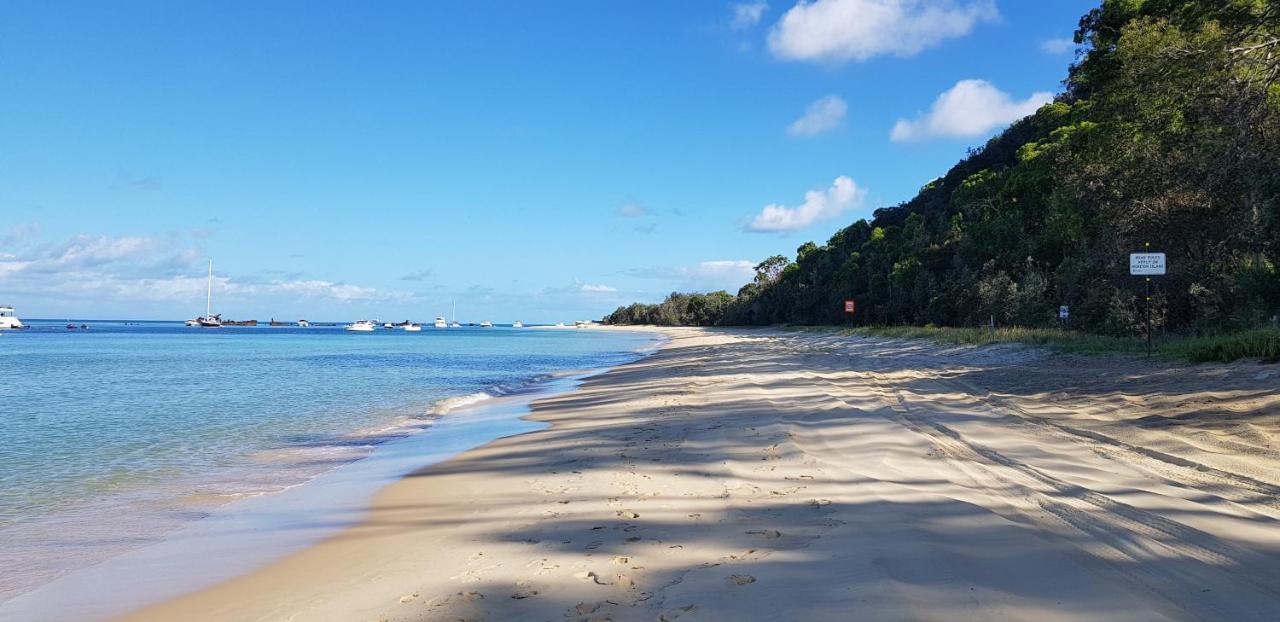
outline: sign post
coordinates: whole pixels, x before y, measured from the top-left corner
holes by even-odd
[[[1152,327],[1151,304],[1151,275],[1166,275],[1166,253],[1156,253],[1150,252],[1150,242],[1145,242],[1143,253],[1130,253],[1130,274],[1144,276],[1144,286],[1146,310],[1146,323],[1147,355],[1150,359],[1152,348]]]
[[[851,323],[852,316],[855,312],[856,308],[856,302],[850,299],[844,301],[844,312],[846,315],[846,320]]]

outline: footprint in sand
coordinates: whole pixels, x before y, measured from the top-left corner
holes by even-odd
[[[742,574],[735,574],[728,577],[728,580],[731,584],[739,586],[754,583],[756,580],[754,576]]]
[[[403,604],[411,602],[419,596],[418,592],[413,594],[400,597],[399,602]]]
[[[767,539],[772,539],[779,538],[782,536],[781,532],[774,530],[754,530],[745,532],[750,535],[757,535]]]
[[[599,603],[593,603],[579,602],[571,611],[571,613],[584,616],[590,614],[595,613],[598,609],[606,603],[601,602]]]
[[[538,590],[534,589],[529,581],[519,581],[516,585],[517,589],[511,596],[512,599],[526,599],[538,595]]]
[[[675,608],[662,613],[658,618],[659,622],[671,622],[688,613],[692,613],[698,609],[694,604],[681,607]]]
[[[617,564],[625,565],[630,563],[630,557],[624,556],[616,556],[612,558],[611,562]]]
[[[598,548],[603,545],[603,541],[594,541],[583,547],[587,550],[594,550]]]
[[[623,510],[616,513],[620,517],[631,519],[635,519],[639,517],[639,514],[631,510]]]
[[[613,584],[624,589],[631,589],[635,587],[635,581],[628,575],[619,573],[615,577]]]

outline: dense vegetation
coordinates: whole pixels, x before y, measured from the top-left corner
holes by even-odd
[[[697,325],[836,324],[845,322],[841,301],[854,298],[859,306],[853,322],[865,325],[1015,326],[1052,327],[1059,305],[1070,305],[1072,327],[1104,335],[1131,336],[1144,332],[1143,281],[1128,275],[1128,253],[1144,249],[1168,253],[1169,274],[1152,282],[1155,330],[1199,334],[1267,325],[1280,310],[1280,133],[1280,0],[1107,0],[1082,18],[1075,40],[1086,50],[1069,70],[1064,92],[1033,115],[1012,125],[901,205],[881,209],[837,232],[826,244],[804,243],[793,260],[778,255],[760,263],[755,279],[736,294],[673,294],[660,304],[620,307],[606,322]]]

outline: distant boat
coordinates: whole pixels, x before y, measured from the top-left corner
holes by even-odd
[[[492,328],[492,324],[489,320],[485,320],[480,323],[480,327],[485,328]]]
[[[311,323],[304,319],[297,321],[297,325],[300,327],[311,327]]]
[[[376,322],[369,320],[359,320],[351,324],[345,326],[343,330],[355,332],[372,332],[376,330],[377,326]]]
[[[273,317],[269,322],[269,326],[275,327],[279,327],[290,326],[290,324],[286,322],[276,322]]]
[[[423,329],[420,324],[412,323],[407,324],[403,325],[403,329],[408,332],[419,332]]]
[[[434,319],[433,327],[438,328],[445,328],[447,325],[444,317],[439,317],[439,316]]]
[[[522,328],[525,326],[524,325],[520,320],[516,320],[512,325],[513,328]]]
[[[16,317],[14,307],[5,305],[0,307],[0,330],[19,329],[27,327]]]
[[[391,323],[388,322],[383,324],[383,328],[387,329],[391,329],[395,326]]]
[[[455,320],[456,321],[453,321],[448,325],[452,328],[457,328],[463,326]]]
[[[212,260],[210,259],[209,264],[207,286],[207,302],[205,315],[186,322],[186,326],[211,327],[221,327],[223,324],[219,314],[211,314],[211,307],[212,269]]]

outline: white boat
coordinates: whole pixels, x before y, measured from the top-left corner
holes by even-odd
[[[383,323],[383,328],[387,329],[391,329],[395,327],[395,325],[389,322],[385,323]]]
[[[446,328],[447,326],[445,318],[437,316],[434,320],[433,326],[436,328]]]
[[[343,330],[355,332],[372,332],[376,330],[377,326],[376,322],[369,320],[359,320],[351,324],[345,326]]]
[[[184,322],[187,326],[210,327],[222,327],[222,321],[219,314],[211,314],[211,307],[212,269],[212,260],[209,260],[209,267],[207,285],[207,294],[206,315]]]
[[[27,327],[16,317],[14,306],[0,306],[0,330],[19,329]]]
[[[562,322],[558,322],[555,324],[555,328],[565,328],[565,324]]]
[[[408,323],[402,326],[404,331],[411,332],[420,332],[422,329],[421,325],[416,323]]]
[[[516,320],[512,325],[513,328],[523,328],[524,324],[520,320]]]
[[[487,320],[485,320],[480,323],[480,327],[483,328],[490,328],[493,326],[491,322]]]
[[[311,325],[310,324],[307,320],[303,319],[298,321],[297,324],[300,327],[308,327]]]

